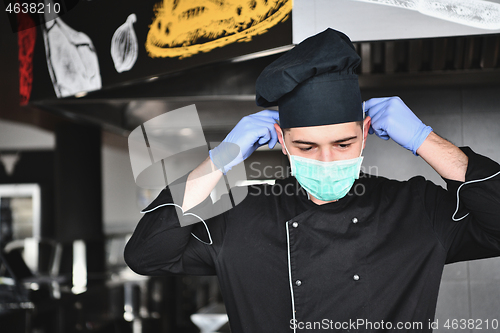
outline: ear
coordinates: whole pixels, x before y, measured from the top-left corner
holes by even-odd
[[[284,138],[282,134],[282,131],[280,126],[276,123],[274,125],[276,132],[278,136],[278,140],[281,145],[283,154],[286,155],[287,155],[286,150],[285,150],[283,142]]]
[[[363,148],[365,148],[366,144],[366,139],[368,135],[369,129],[371,125],[371,118],[370,116],[366,116],[364,120],[363,119],[364,125],[363,142]]]

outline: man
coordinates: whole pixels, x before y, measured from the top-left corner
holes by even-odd
[[[443,266],[448,263],[500,255],[500,165],[468,148],[458,148],[435,134],[398,98],[371,99],[362,105],[355,69],[360,60],[347,36],[330,28],[306,40],[267,67],[257,81],[257,103],[263,107],[279,105],[279,113],[267,110],[243,118],[229,134],[221,145],[210,151],[210,157],[181,181],[187,182],[181,197],[182,205],[173,206],[174,198],[167,187],[150,206],[125,249],[125,258],[132,269],[141,274],[217,274],[233,333],[245,332],[364,331],[431,332]],[[246,158],[258,147],[267,143],[272,148],[279,141],[290,161],[292,177],[276,181],[275,185],[250,186],[247,197],[233,208],[202,223],[193,223],[204,212],[224,203],[212,204],[208,196],[222,175]],[[359,173],[365,141],[369,131],[384,139],[392,139],[429,163],[447,181],[447,191],[418,176],[404,182]],[[180,209],[185,214],[179,219],[175,211]],[[234,145],[241,150],[235,159]],[[208,241],[202,241],[206,226]]]

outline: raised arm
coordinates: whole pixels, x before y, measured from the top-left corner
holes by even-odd
[[[393,98],[376,98],[365,102],[371,122],[370,132],[386,140],[391,138],[396,142],[421,157],[443,177],[447,184],[447,191],[433,184],[427,186],[425,193],[425,207],[432,219],[434,229],[448,253],[447,263],[490,257],[500,255],[500,165],[488,158],[475,153],[468,147],[459,148],[435,134],[429,126],[424,125],[400,99]]]
[[[226,137],[222,143],[210,151],[210,158],[208,158],[194,170],[192,171],[187,180],[185,192],[182,207],[184,211],[188,210],[202,202],[208,196],[222,176],[234,166],[240,163],[247,158],[260,146],[268,144],[271,149],[275,146],[278,140],[276,132],[274,127],[275,121],[279,119],[279,115],[277,111],[265,110],[245,117],[240,120],[240,121]]]
[[[422,144],[417,150],[417,154],[423,158],[440,176],[446,179],[464,182],[468,164],[468,157],[457,147],[453,144],[437,135],[433,132],[431,132]]]
[[[215,274],[214,261],[220,244],[222,244],[225,219],[212,213],[226,211],[232,207],[215,207],[219,204],[223,206],[226,200],[221,200],[213,206],[209,195],[224,173],[251,155],[260,146],[267,143],[272,149],[278,140],[274,125],[279,112],[266,110],[243,118],[220,145],[210,151],[210,156],[189,174],[171,184],[142,212],[146,213],[139,223],[125,249],[125,261],[137,273],[147,275],[178,274],[208,275]],[[203,224],[198,217],[207,219]],[[175,185],[176,191],[170,191]]]
[[[426,126],[404,103],[399,97],[391,97],[389,98],[373,98],[366,102],[366,107],[368,115],[372,118],[371,123],[370,134],[374,133],[381,138],[385,140],[391,138],[397,143],[403,147],[422,157],[442,178],[464,182],[467,168],[468,160],[467,156],[457,147],[448,141],[435,134],[430,126]]]

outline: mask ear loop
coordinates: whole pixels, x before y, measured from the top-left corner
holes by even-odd
[[[290,157],[291,174],[293,176],[294,171],[292,157],[291,159],[291,155],[287,149],[285,141],[284,134],[281,128],[280,130],[282,135],[283,143],[285,149],[287,153]]]
[[[289,152],[286,146],[284,135],[283,131],[281,130],[282,137],[283,141],[283,146],[284,146],[287,153],[290,157],[290,161],[291,171],[291,176],[294,176],[293,158],[292,160],[291,156],[292,156]],[[308,191],[306,189],[305,191],[307,195],[308,200],[310,200],[310,196]]]
[[[363,152],[365,143],[364,140],[364,120],[366,116],[365,111],[365,101],[363,101],[362,111],[363,115],[362,132],[362,148],[359,157],[361,157]]]

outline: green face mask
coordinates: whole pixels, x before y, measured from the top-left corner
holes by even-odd
[[[334,201],[343,198],[350,190],[355,180],[359,178],[360,167],[363,159],[362,154],[362,149],[359,157],[347,160],[341,160],[337,161],[325,162],[289,154],[285,144],[285,148],[290,157],[291,169],[291,173],[305,190],[316,198],[323,201]]]
[[[350,190],[355,180],[359,178],[360,169],[363,157],[345,160],[326,162],[306,158],[298,156],[290,155],[292,170],[290,170],[302,187],[316,198],[323,201],[333,201],[343,198]]]

